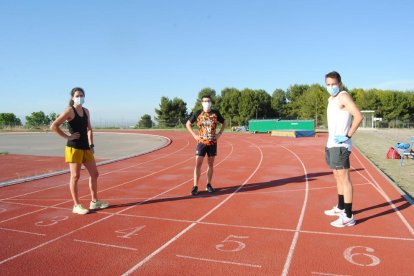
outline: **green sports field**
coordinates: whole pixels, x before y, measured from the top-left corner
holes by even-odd
[[[411,137],[414,137],[414,129],[362,129],[360,128],[353,137],[353,141],[360,151],[366,156],[382,171],[390,178],[404,191],[414,198],[414,160],[410,159],[404,161],[402,166],[400,166],[400,160],[394,160],[386,159],[386,155],[389,148],[399,142],[410,143]]]

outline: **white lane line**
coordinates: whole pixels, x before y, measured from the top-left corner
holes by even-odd
[[[263,267],[260,265],[250,264],[246,263],[242,263],[227,261],[217,260],[204,258],[192,257],[190,256],[176,255],[176,257],[189,259],[202,261],[218,263],[229,264],[241,266],[245,266],[250,267],[259,268]]]
[[[109,218],[113,216],[108,216],[103,218],[102,218],[91,223],[85,225],[81,227],[66,233],[62,235],[48,241],[40,244],[27,250],[21,252],[8,258],[1,261],[0,260],[0,265],[17,258],[21,256],[43,247],[54,242],[72,234],[78,231],[91,226]]]
[[[274,191],[262,192],[253,192],[243,193],[239,193],[238,196],[245,195],[252,195],[259,194],[263,195],[264,194],[268,194],[270,195],[275,193],[294,192],[301,192],[306,191],[306,188],[303,188],[299,189],[290,189]],[[309,188],[308,191],[320,190],[329,189],[335,189],[338,187],[334,186],[328,186],[330,187],[313,188]],[[357,186],[372,185],[371,181],[367,183],[359,184],[355,184],[352,186]]]
[[[295,232],[298,230],[294,229],[278,228],[243,225],[227,224],[223,223],[205,222],[200,222],[188,220],[175,219],[171,218],[165,218],[150,216],[139,215],[121,214],[116,214],[119,216],[124,216],[129,217],[149,219],[163,221],[169,221],[181,223],[196,223],[202,225],[211,225],[216,226],[236,228],[251,229],[268,231],[287,232]],[[384,236],[368,235],[352,234],[333,232],[312,231],[306,230],[300,230],[299,233],[319,235],[326,235],[348,237],[366,238],[377,239],[393,240],[402,241],[414,241],[414,238]],[[111,214],[109,213],[99,212],[105,214]]]
[[[401,213],[395,205],[382,188],[371,174],[366,168],[363,164],[361,160],[355,155],[354,155],[366,172],[371,179],[372,180],[371,182],[373,186],[384,198],[387,202],[392,208],[393,210],[399,217],[410,233],[414,236],[414,230],[413,228],[406,219]],[[368,179],[358,171],[357,173],[358,173],[368,181],[370,180]]]
[[[46,208],[42,208],[31,212],[26,213],[13,217],[0,221],[0,223],[8,222],[9,221],[19,218],[29,215],[40,212],[49,208],[50,207],[44,207]]]
[[[329,232],[309,231],[303,230],[299,232],[303,233],[311,234],[324,235],[340,236],[349,237],[365,238],[380,239],[391,240],[408,241],[414,241],[414,238],[395,237],[385,236],[366,235],[350,234],[337,233]]]
[[[56,199],[40,198],[24,198],[20,199],[16,198],[18,199],[0,199],[0,203],[2,201],[6,202],[9,201],[64,201],[68,199],[66,198]]]
[[[147,134],[141,134],[129,133],[132,135],[143,135],[154,136],[164,138],[167,142],[155,148],[149,150],[145,150],[140,152],[133,155],[108,160],[99,162],[97,162],[97,166],[103,165],[135,157],[153,152],[163,148],[171,144],[171,140],[167,137],[157,135]],[[65,170],[61,170],[50,173],[47,173],[30,177],[11,180],[10,181],[0,182],[0,187],[2,187],[19,184],[32,181],[50,177],[53,176],[64,174],[70,172],[69,169],[63,169]],[[111,133],[114,134],[123,134],[121,133]],[[97,133],[103,133],[101,132],[94,132]],[[36,160],[34,161],[38,161],[40,160]]]
[[[332,276],[349,276],[351,275],[336,274],[329,273],[317,272],[312,272],[313,275],[317,275]]]
[[[121,211],[115,214],[119,214],[132,208],[138,205],[140,205],[163,195],[183,185],[188,182],[193,180],[193,178],[183,182],[178,185],[163,192],[157,195],[147,199],[137,204],[131,206]],[[34,213],[40,212],[49,208],[53,208],[62,204],[63,204],[67,203],[72,201],[71,200],[67,200],[67,201],[59,203],[58,203],[54,205],[30,212],[14,217],[1,221],[0,222],[1,223],[2,223],[29,215],[33,214]],[[218,166],[219,165],[223,162],[232,154],[233,150],[233,146],[234,145],[230,144],[231,148],[230,152],[221,162],[217,163],[214,167]],[[131,182],[132,181],[127,181],[116,186],[112,186],[112,187],[104,190],[100,190],[100,192],[112,189]],[[168,168],[164,168],[162,169],[157,171],[139,178],[135,179],[136,180],[151,175],[161,172],[167,169]],[[169,168],[176,166],[181,163],[179,163],[172,166],[168,167]],[[90,195],[87,195],[79,197],[82,198]],[[204,174],[206,171],[202,173]],[[190,159],[194,158],[192,157],[193,158],[188,158]]]
[[[114,186],[112,186],[109,188],[98,191],[101,192],[113,189],[126,184],[134,181],[140,179],[159,173],[167,169],[171,168],[180,164],[187,161],[182,161],[184,162],[177,163],[172,166],[165,168],[138,178],[134,179],[130,181],[124,182],[118,185]],[[6,220],[0,221],[0,223],[6,222],[14,219],[18,218],[35,213],[42,211],[46,209],[55,207],[72,201],[70,200],[66,200],[66,201],[58,203],[46,208],[44,208],[34,211],[17,216]],[[79,197],[82,198],[90,196],[91,195],[85,195],[83,196]],[[10,198],[12,199],[19,196],[17,196]],[[52,189],[50,188],[49,188],[45,190]],[[189,158],[188,160],[191,159],[193,158]],[[9,200],[7,199],[2,199],[5,200]],[[168,189],[167,193],[169,191]],[[84,178],[87,179],[89,178]]]
[[[156,158],[142,162],[141,163],[132,165],[115,170],[104,173],[100,176],[102,176],[117,172],[124,171],[124,170],[140,166],[145,164],[151,162],[164,158],[166,158],[172,155],[174,155],[181,151],[182,151],[189,146],[189,142],[187,139],[187,144],[183,146],[179,149],[171,153],[164,155],[162,155]]]
[[[414,238],[397,237],[387,236],[365,235],[350,234],[346,234],[334,232],[329,232],[313,231],[301,230],[300,233],[312,234],[325,235],[342,236],[349,237],[368,238],[379,239],[391,240],[410,241],[414,241]],[[287,232],[294,232],[297,230],[293,229],[280,228],[266,227],[254,226],[229,224],[209,222],[198,222],[198,224],[203,225],[212,225],[225,227],[229,227],[251,229]],[[196,221],[191,220],[186,220],[171,218],[167,218],[151,216],[139,215],[127,214],[106,212],[104,209],[99,211],[100,214],[107,215],[114,215],[120,217],[126,217],[141,218],[162,221],[169,221],[181,223],[192,223]],[[37,206],[40,207],[45,207],[41,210],[54,209],[71,211],[71,208],[54,207],[44,206]]]
[[[117,172],[127,168],[130,168],[138,166],[164,158],[166,158],[179,152],[183,150],[189,146],[189,142],[187,139],[187,144],[185,145],[181,148],[171,153],[152,159],[141,163],[118,169],[104,173],[100,175],[101,177],[111,173]],[[33,194],[53,189],[68,185],[66,180],[64,184],[56,185],[46,188],[18,195],[13,196],[8,198],[3,198],[2,200],[12,199],[15,198],[19,197]],[[80,179],[79,182],[86,180],[89,180],[89,176],[87,176]]]
[[[168,193],[191,181],[193,181],[193,178],[191,178],[169,189],[154,196],[143,201],[133,205],[118,212],[115,214],[121,214],[126,211],[137,206],[144,204],[159,197],[160,197],[163,199],[167,197],[163,196],[163,195]],[[230,157],[233,152],[234,149],[232,144],[230,144],[231,148],[231,150],[226,157],[215,165],[213,166],[216,167],[218,166]],[[201,174],[204,174],[208,171],[206,170]],[[189,194],[188,196],[184,196],[184,198],[189,197],[190,197]],[[190,158],[193,159],[194,157]]]
[[[127,133],[120,133],[112,132],[116,134],[123,135],[135,135],[148,136],[152,136],[165,139],[167,141],[163,143],[164,144],[158,146],[158,147],[147,150],[144,150],[135,154],[130,155],[109,160],[98,162],[97,165],[103,165],[120,161],[136,157],[153,152],[154,152],[163,148],[171,144],[171,139],[167,137],[158,135],[150,134]],[[113,133],[102,132],[96,132],[95,133],[107,134],[111,134]]]
[[[249,229],[262,230],[269,231],[292,232],[297,232],[306,234],[325,235],[339,236],[348,237],[367,238],[378,239],[392,240],[407,241],[414,241],[414,238],[396,237],[386,236],[366,235],[352,234],[333,232],[312,231],[304,230],[297,231],[296,229],[277,228],[269,227],[252,226],[244,225],[239,225],[219,223],[207,222],[199,222],[199,224],[204,225],[212,225],[216,226],[229,227]],[[160,218],[148,217],[142,216],[138,217],[153,219],[162,219]],[[180,220],[176,222],[181,222]]]
[[[94,225],[108,219],[116,216],[127,210],[128,210],[136,206],[136,204],[118,212],[111,214],[106,217],[100,219],[88,224],[81,227],[73,230],[67,233],[57,237],[53,239],[38,245],[27,250],[19,253],[15,255],[1,261],[0,260],[0,265],[7,262],[36,250],[54,242],[74,233],[81,230]],[[223,162],[232,154],[233,150],[233,147],[231,143],[231,151],[222,161],[217,164],[217,166]],[[176,188],[182,185],[187,182],[182,183],[173,188],[168,190],[168,191]],[[30,213],[19,216],[24,216],[30,214]],[[47,208],[43,208],[42,210],[49,209]],[[187,181],[188,182],[192,180],[192,177],[191,179]],[[33,213],[38,212],[36,211],[34,212],[30,212]],[[157,196],[153,197],[154,198]]]
[[[413,236],[414,234],[414,230],[413,228],[408,222],[385,192],[378,183],[361,161],[356,154],[355,154],[351,156],[354,156],[371,179],[372,180],[369,179],[359,171],[357,171],[355,167],[351,166],[351,170],[352,169],[358,174],[371,184],[373,188],[377,190],[377,191],[387,202],[393,210],[399,217],[408,230]],[[369,159],[365,157],[365,156],[362,152],[358,151],[365,159],[367,162],[371,164],[373,168],[378,170],[381,174],[383,174]],[[325,151],[319,150],[323,153]],[[410,201],[407,202],[411,203]]]
[[[296,157],[301,164],[303,169],[306,183],[305,186],[305,194],[301,212],[296,229],[288,254],[283,270],[282,275],[284,276],[288,275],[289,270],[293,255],[297,242],[302,225],[307,205],[309,190],[308,192],[309,187],[308,176],[306,168],[301,159],[296,153],[287,148],[283,146],[280,146],[283,148],[287,150]]]
[[[135,251],[139,250],[138,249],[130,247],[119,246],[117,245],[103,243],[95,242],[84,240],[74,239],[74,241],[84,243],[96,245],[107,247],[109,247],[123,249]]]
[[[121,186],[143,179],[153,175],[168,170],[172,168],[180,165],[194,159],[194,157],[192,157],[185,159],[185,160],[178,163],[176,163],[170,166],[159,170],[152,173],[147,174],[143,176],[138,177],[122,183],[105,189],[101,189],[100,188],[99,193],[117,188],[118,188]],[[85,195],[80,197],[81,198],[91,196],[88,194]]]
[[[162,251],[179,238],[186,233],[204,219],[220,207],[236,194],[256,173],[260,167],[262,163],[263,159],[263,152],[256,144],[250,143],[260,151],[260,160],[257,165],[255,169],[249,177],[245,180],[243,184],[238,187],[233,193],[229,195],[222,201],[204,215],[194,222],[187,227],[179,233],[150,254],[134,266],[121,275],[129,275]]]
[[[19,230],[13,229],[8,228],[0,227],[0,230],[9,231],[15,232],[28,234],[40,236],[46,236],[46,234],[32,232]]]

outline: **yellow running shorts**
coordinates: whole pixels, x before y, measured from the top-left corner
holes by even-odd
[[[75,149],[76,148],[66,146],[65,149],[65,162],[70,163],[76,163],[81,164],[89,162],[94,160],[94,156],[91,150],[87,149],[89,150]]]

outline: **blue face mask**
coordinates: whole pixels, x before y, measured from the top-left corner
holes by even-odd
[[[331,96],[336,96],[340,91],[339,86],[337,85],[332,85],[334,86],[329,86],[328,85],[327,90]]]
[[[75,102],[76,105],[82,105],[84,102],[84,97],[80,97],[76,98],[74,102]]]

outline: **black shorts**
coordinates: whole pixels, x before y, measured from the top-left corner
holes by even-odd
[[[330,148],[326,148],[325,151],[326,163],[329,165],[331,169],[349,169],[350,167],[350,162],[349,158],[351,153],[346,147],[334,147]]]
[[[203,158],[206,154],[210,157],[211,156],[216,156],[217,154],[217,144],[207,145],[200,143],[198,143],[196,149],[196,156],[203,156]]]

